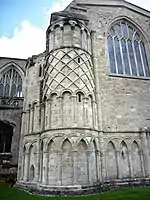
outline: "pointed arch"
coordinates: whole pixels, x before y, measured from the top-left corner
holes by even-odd
[[[30,181],[34,181],[35,175],[35,169],[34,165],[32,165],[30,166],[29,179]]]
[[[108,50],[109,56],[110,72],[114,74],[117,74],[131,76],[145,77],[149,77],[150,75],[149,67],[145,45],[147,43],[143,33],[142,32],[136,25],[129,20],[124,18],[117,20],[110,25],[109,28],[107,36]]]
[[[88,147],[84,139],[81,139],[78,144],[78,145],[77,149],[78,148],[76,161],[77,169],[77,179],[79,184],[83,185],[88,183],[89,179],[88,168],[87,153]]]
[[[58,127],[58,122],[59,112],[58,105],[59,101],[58,103],[58,97],[56,93],[52,93],[50,97],[51,102],[50,107],[50,127],[53,128]]]
[[[25,74],[24,70],[20,67],[21,66],[16,63],[12,61],[8,63],[3,66],[1,71],[0,74],[3,74],[8,70],[13,68],[18,72],[22,79],[24,78]]]
[[[58,179],[59,171],[58,171],[59,169],[58,164],[59,160],[58,162],[58,156],[56,151],[55,150],[56,147],[54,141],[53,142],[52,138],[48,144],[48,184],[51,185],[55,185]]]
[[[111,140],[107,145],[106,156],[106,166],[107,178],[108,180],[115,179],[118,177],[117,168],[117,160],[116,149],[114,144]]]
[[[50,140],[49,144],[48,145],[48,152],[53,152],[55,148],[55,144],[53,140]]]
[[[119,165],[120,170],[121,174],[121,177],[124,178],[128,178],[130,177],[129,164],[129,154],[127,145],[125,141],[122,141],[120,145],[120,157],[119,162],[120,160]]]
[[[72,107],[71,103],[72,105],[71,98],[71,93],[69,91],[65,91],[62,95],[62,109],[63,117],[62,119],[63,123],[63,127],[69,127],[71,126],[72,116]]]
[[[74,161],[73,160],[72,149],[72,145],[70,141],[68,140],[70,139],[66,139],[63,143],[61,148],[62,150],[62,185],[72,185],[73,183],[73,173],[74,173],[73,169],[73,165]]]
[[[133,141],[131,148],[131,155],[132,163],[133,173],[134,177],[141,177],[142,175],[141,163],[140,154],[140,149],[138,143],[135,141]]]
[[[88,166],[89,170],[89,180],[91,184],[96,182],[98,178],[98,169],[97,162],[98,158],[97,153],[97,146],[95,140],[92,140],[90,144],[90,148],[89,155],[88,164],[89,168]]]
[[[35,178],[33,177],[32,176],[33,179],[31,179],[30,175],[31,177],[31,175],[35,175],[35,170],[37,158],[36,154],[37,156],[37,150],[36,143],[32,143],[29,148],[29,164],[28,168],[29,172],[28,173],[29,177],[28,177],[30,181],[32,180]],[[31,173],[33,174],[30,174]]]

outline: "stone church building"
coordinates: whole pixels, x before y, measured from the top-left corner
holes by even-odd
[[[9,58],[0,58],[0,142],[1,174],[6,164],[12,165],[11,171],[15,169],[19,156],[18,167],[17,186],[46,194],[81,194],[95,192],[106,186],[150,184],[150,168],[150,12],[123,0],[74,0],[64,11],[52,13],[49,26],[46,32],[46,50],[42,53],[26,60]]]

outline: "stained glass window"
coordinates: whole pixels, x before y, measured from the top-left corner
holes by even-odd
[[[0,96],[5,97],[22,97],[22,81],[21,77],[17,71],[13,68],[10,69],[4,73],[5,74],[0,75]]]
[[[130,76],[134,76],[149,77],[150,75],[147,57],[146,55],[146,51],[143,39],[143,37],[139,30],[130,23],[125,20],[119,20],[111,27],[108,33],[108,39],[107,37],[110,66],[110,72],[116,74],[126,75]]]

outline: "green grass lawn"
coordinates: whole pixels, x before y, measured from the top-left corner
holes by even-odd
[[[87,200],[128,200],[150,200],[150,187],[141,188],[127,189],[121,189],[119,190],[106,192],[102,194],[97,195],[93,195],[77,197],[47,197],[37,196],[31,195],[23,191],[12,188],[11,188],[7,185],[3,183],[0,183],[0,200],[59,200],[82,200],[80,199]]]

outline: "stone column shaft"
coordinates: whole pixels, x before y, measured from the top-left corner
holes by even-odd
[[[51,114],[52,116],[51,110],[52,104],[52,100],[50,98],[49,105],[49,128],[51,128]]]
[[[105,155],[106,157],[106,152],[102,151],[100,152],[101,162],[101,169],[102,177],[102,181],[105,181],[106,179],[106,162]]]
[[[29,132],[30,134],[33,130],[33,108],[31,108],[30,111],[30,117],[29,128]]]
[[[40,135],[38,135],[37,138],[37,156],[36,160],[37,158],[36,167],[36,181],[39,182],[40,176]]]
[[[44,128],[45,130],[48,126],[48,100],[46,100],[45,105],[45,117],[44,115],[45,120],[44,124]]]
[[[36,107],[36,114],[35,118],[36,116],[35,128],[35,132],[39,132],[40,127],[40,123],[39,118],[40,108],[38,104]]]
[[[74,176],[73,179],[73,184],[76,185],[78,184],[77,173],[77,160],[76,162],[77,156],[77,151],[73,151],[73,167],[74,173],[73,171]]]
[[[87,127],[88,125],[88,98],[85,98],[84,96],[83,101],[83,114],[84,126]]]
[[[48,155],[49,157],[48,152],[45,152],[44,155],[44,165],[45,169],[44,178],[44,184],[47,185],[48,183]]]
[[[143,152],[144,163],[145,175],[148,176],[150,175],[150,160],[148,146],[146,134],[145,132],[142,132],[141,135],[142,144]]]
[[[58,98],[58,110],[59,108],[58,113],[59,117],[57,118],[59,119],[58,124],[59,127],[63,127],[63,97],[61,96],[59,97]]]
[[[90,172],[91,173],[89,165],[90,157],[90,153],[91,152],[87,151],[87,181],[89,185],[90,181],[90,174],[91,176]]]
[[[98,167],[98,152],[99,151],[95,150],[95,166],[96,164],[95,168],[96,172],[96,176],[97,182],[99,179],[99,175],[98,170],[99,172]]]
[[[120,163],[120,150],[116,150],[116,154],[117,164],[117,175],[119,179],[121,179],[122,173],[121,174]]]
[[[77,102],[77,96],[71,96],[72,106],[72,124],[73,126],[77,126],[77,109],[76,111],[77,108],[77,104],[76,106]]]
[[[20,167],[21,165],[21,172],[20,179],[23,180],[24,178],[25,172],[24,174],[25,170],[25,153],[22,153],[22,157],[21,155],[22,159],[23,160],[19,159],[22,161]],[[19,175],[19,172],[18,173]],[[18,178],[19,178],[19,177],[18,176]]]
[[[129,162],[129,167],[130,177],[133,178],[134,177],[132,164],[131,151],[132,150],[128,150],[128,154]]]
[[[29,114],[30,116],[29,112],[31,111],[27,110],[26,113],[26,118],[25,116],[26,120],[26,130],[25,134],[28,134],[29,132],[30,118]]]
[[[26,153],[25,156],[25,164],[24,169],[25,167],[24,174],[25,172],[24,177],[24,181],[26,181],[27,183],[29,176],[29,153]]]
[[[141,149],[139,152],[140,157],[140,161],[141,165],[142,176],[145,177],[145,173],[144,164],[143,155],[143,151]]]

